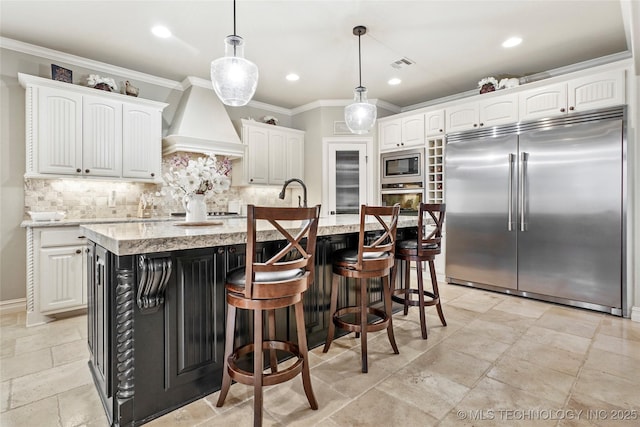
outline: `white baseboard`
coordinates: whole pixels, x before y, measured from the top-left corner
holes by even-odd
[[[640,324],[640,306],[633,306],[631,310],[631,320],[635,322],[639,322]]]
[[[0,315],[13,313],[20,312],[24,312],[26,309],[26,298],[17,299],[2,301],[0,301]]]

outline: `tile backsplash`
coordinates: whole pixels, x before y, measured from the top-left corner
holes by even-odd
[[[155,195],[164,189],[162,184],[93,180],[68,178],[70,179],[25,179],[25,200],[24,207],[25,219],[29,219],[27,211],[65,211],[67,219],[116,218],[124,218],[137,217],[140,197],[143,193],[151,193]],[[229,200],[239,200],[241,205],[252,204],[266,206],[289,206],[292,202],[278,199],[280,187],[274,186],[255,186],[251,187],[232,187],[226,192],[207,201],[210,211],[226,211]],[[169,191],[164,191],[165,195],[154,196],[155,202],[154,215],[160,217],[167,216],[172,212],[184,212],[182,204],[172,198]],[[115,207],[108,207],[109,198],[112,191],[115,191]]]

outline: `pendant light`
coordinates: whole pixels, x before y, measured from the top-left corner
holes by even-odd
[[[361,71],[361,46],[360,39],[362,35],[366,33],[366,27],[362,26],[357,26],[353,28],[353,34],[358,36],[359,60],[359,86],[355,88],[354,95],[354,102],[345,108],[345,121],[348,128],[355,134],[367,134],[373,126],[375,122],[377,114],[377,110],[375,105],[368,103],[367,96],[367,89],[362,86]]]
[[[211,79],[214,90],[219,98],[225,105],[234,106],[244,106],[250,101],[256,91],[258,78],[258,68],[254,63],[244,58],[244,40],[236,34],[236,9],[235,0],[233,2],[233,34],[226,37],[224,41],[225,45],[225,56],[217,59],[211,62]]]

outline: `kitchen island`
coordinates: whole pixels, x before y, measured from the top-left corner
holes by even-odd
[[[245,263],[246,219],[232,218],[220,220],[206,226],[187,226],[179,222],[154,222],[86,225],[81,228],[90,242],[88,262],[88,341],[90,352],[89,367],[111,425],[128,426],[139,425],[220,389],[223,368],[225,307],[224,280],[227,272]],[[332,253],[337,250],[358,245],[359,215],[342,215],[320,219],[315,258],[315,281],[304,296],[306,326],[309,346],[314,347],[323,343],[330,318],[329,313]],[[275,230],[265,226],[258,229],[259,250],[267,256],[285,245]],[[294,318],[287,308],[276,312],[276,335],[278,339],[295,341]],[[247,313],[238,313],[236,336],[242,341],[250,338],[252,321]],[[400,217],[398,237],[415,234],[416,217]],[[382,281],[371,280],[370,304],[382,304]],[[353,304],[355,289],[340,294],[339,305]],[[373,237],[379,232],[379,224],[367,223],[367,233]]]

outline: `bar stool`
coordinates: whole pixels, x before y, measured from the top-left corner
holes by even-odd
[[[246,266],[228,272],[225,283],[227,308],[223,378],[221,390],[216,406],[222,407],[232,381],[254,386],[254,426],[262,426],[263,386],[275,385],[291,379],[301,373],[305,393],[312,409],[319,409],[312,389],[310,375],[303,306],[303,294],[314,279],[314,257],[320,205],[310,208],[276,208],[247,205],[247,229]],[[287,245],[266,261],[259,262],[259,254],[256,245],[256,231],[258,221],[267,221],[287,240]],[[297,337],[297,343],[275,340],[275,309],[294,306]],[[253,311],[253,342],[234,349],[234,337],[237,308]],[[298,359],[286,369],[278,370],[276,350],[286,351]],[[240,368],[239,359],[244,358],[253,352],[253,373]],[[270,351],[270,373],[264,373],[263,356],[265,350]],[[263,340],[263,310],[267,313],[268,338]]]
[[[404,304],[404,315],[408,315],[408,306],[419,306],[422,338],[427,340],[427,332],[425,312],[425,307],[435,305],[443,326],[447,325],[444,317],[440,300],[434,262],[435,256],[441,253],[441,242],[442,228],[445,216],[445,204],[429,204],[421,203],[419,210],[417,239],[398,241],[395,254],[396,264],[394,271],[392,283],[394,283],[399,261],[405,261],[405,281],[403,289],[394,289],[392,296],[393,301]],[[431,277],[432,291],[424,291],[422,265],[422,261],[428,261]],[[410,261],[415,261],[418,281],[418,289],[411,289],[410,284]],[[424,220],[427,213],[434,222],[434,228],[427,233]],[[411,294],[417,295],[417,300],[411,298]]]
[[[395,340],[392,323],[391,298],[391,291],[389,285],[389,277],[394,264],[394,254],[398,217],[400,209],[400,204],[390,207],[362,205],[360,211],[360,223],[358,247],[345,249],[335,252],[333,258],[333,272],[330,311],[333,320],[329,324],[326,341],[323,350],[324,354],[328,351],[333,340],[336,326],[351,332],[356,332],[356,338],[360,333],[361,345],[362,373],[368,372],[367,353],[367,333],[378,331],[386,328],[390,343],[395,354],[399,353]],[[339,277],[352,278],[357,279],[359,290],[356,305],[337,309]],[[367,284],[367,278],[383,278],[384,311],[373,307],[368,307]],[[374,217],[383,228],[383,233],[372,242],[365,244],[365,225],[368,217]],[[351,313],[355,313],[355,320],[349,321],[342,316]],[[377,317],[372,323],[367,322],[369,313]]]

